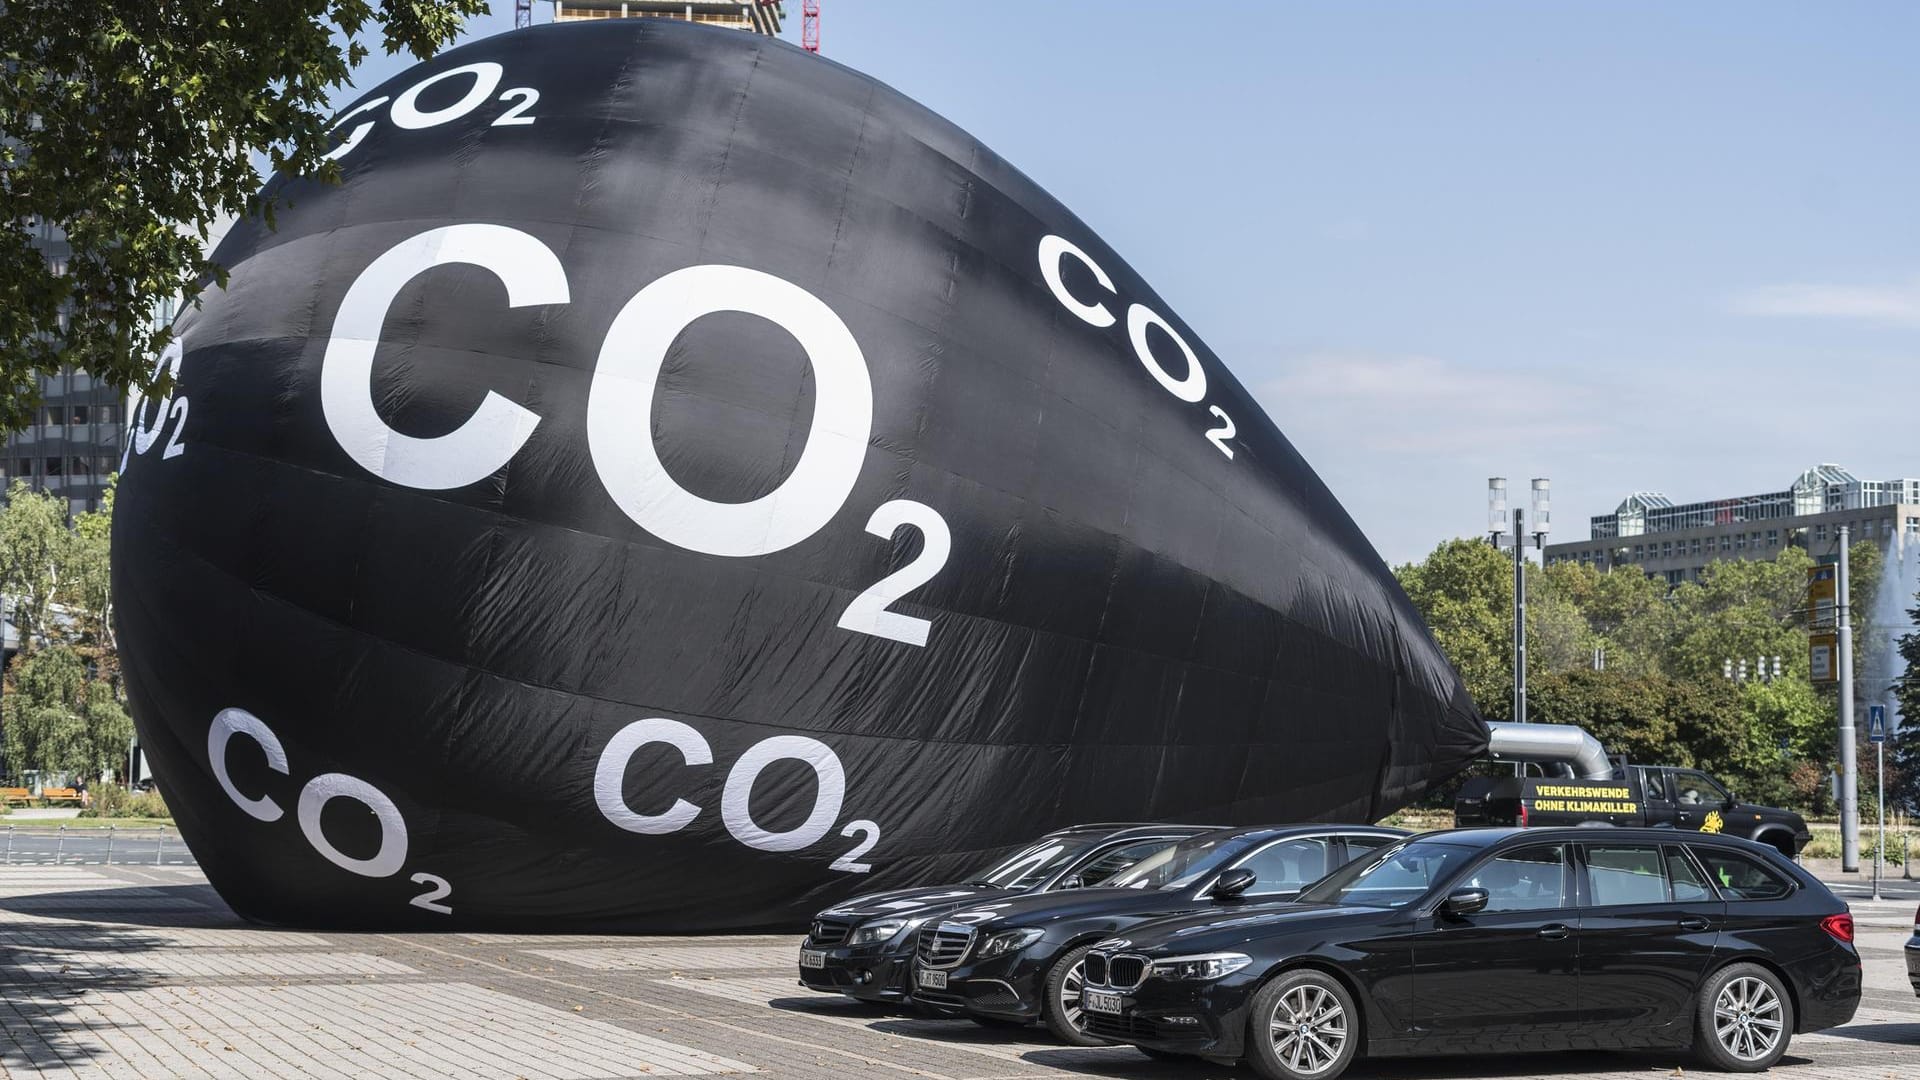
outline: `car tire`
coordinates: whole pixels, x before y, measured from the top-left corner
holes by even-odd
[[[1027,1027],[1027,1022],[1018,1019],[995,1017],[969,1014],[968,1019],[980,1026],[991,1029],[1015,1030]]]
[[[1085,1031],[1080,999],[1085,983],[1084,958],[1091,949],[1091,945],[1069,950],[1050,968],[1042,984],[1041,1016],[1048,1030],[1059,1040],[1073,1046],[1099,1046],[1110,1045],[1109,1041],[1089,1034]]]
[[[1764,967],[1749,963],[1736,963],[1718,971],[1704,983],[1696,999],[1695,1054],[1709,1068],[1729,1072],[1760,1072],[1777,1063],[1787,1050],[1795,1023],[1792,999],[1779,977]]]
[[[1361,1035],[1359,1010],[1342,982],[1319,970],[1297,969],[1274,977],[1254,995],[1249,1011],[1246,1058],[1258,1074],[1267,1080],[1336,1080],[1358,1056]]]

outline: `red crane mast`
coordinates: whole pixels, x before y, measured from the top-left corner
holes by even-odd
[[[802,45],[805,50],[816,54],[820,53],[820,0],[802,0]]]
[[[816,54],[820,53],[820,0],[802,0],[801,44],[805,50]],[[783,0],[757,0],[762,7],[771,7],[779,5]]]

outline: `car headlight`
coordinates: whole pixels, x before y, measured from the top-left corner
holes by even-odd
[[[1044,931],[1039,928],[1025,928],[996,934],[988,938],[981,947],[976,958],[982,960],[990,959],[1011,952],[1016,952],[1025,948],[1037,941],[1043,936]]]
[[[866,923],[855,928],[847,939],[847,944],[855,946],[895,940],[924,923],[926,918],[913,919],[889,918]]]
[[[1151,972],[1154,976],[1171,980],[1208,980],[1221,978],[1248,966],[1252,961],[1248,955],[1236,953],[1215,953],[1202,955],[1180,956],[1153,960]]]

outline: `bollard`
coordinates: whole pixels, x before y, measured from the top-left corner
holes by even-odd
[[[159,828],[159,833],[156,844],[156,850],[155,865],[161,865],[166,829],[164,825]]]
[[[1912,853],[1912,833],[1903,831],[1903,880],[1914,880]]]
[[[111,861],[113,850],[114,835],[115,827],[110,825],[107,829],[107,845],[105,857],[105,861],[106,865],[111,865]]]
[[[56,866],[63,863],[64,838],[68,827],[61,825],[58,832],[56,852]]]

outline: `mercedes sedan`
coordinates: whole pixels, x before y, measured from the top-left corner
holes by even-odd
[[[905,1002],[915,932],[926,922],[961,907],[1016,896],[1096,885],[1188,837],[1215,828],[1211,826],[1154,824],[1087,824],[1054,831],[959,884],[892,890],[856,897],[817,914],[797,957],[801,984],[812,990],[839,993],[876,1004]]]
[[[1288,901],[1305,886],[1359,855],[1399,841],[1405,832],[1364,826],[1297,825],[1215,830],[1199,834],[1142,861],[1098,887],[970,905],[920,928],[912,980],[914,1003],[937,1014],[966,1017],[985,1025],[1019,1026],[1041,1020],[1057,1038],[1074,1045],[1101,1045],[1107,1040],[1087,1034],[1081,1000],[1084,955],[1094,942],[1151,919],[1191,912],[1245,911],[1250,905]]]
[[[1741,839],[1667,829],[1464,829],[1423,835],[1359,861],[1305,890],[1297,903],[1243,913],[1205,913],[1147,924],[1100,943],[1086,955],[1083,1005],[1091,1032],[1150,1052],[1244,1061],[1269,1080],[1334,1080],[1359,1056],[1464,1054],[1580,1048],[1691,1047],[1710,1067],[1730,1071],[1762,1071],[1781,1059],[1793,1034],[1845,1024],[1861,996],[1861,963],[1847,906],[1810,875],[1773,850]]]

